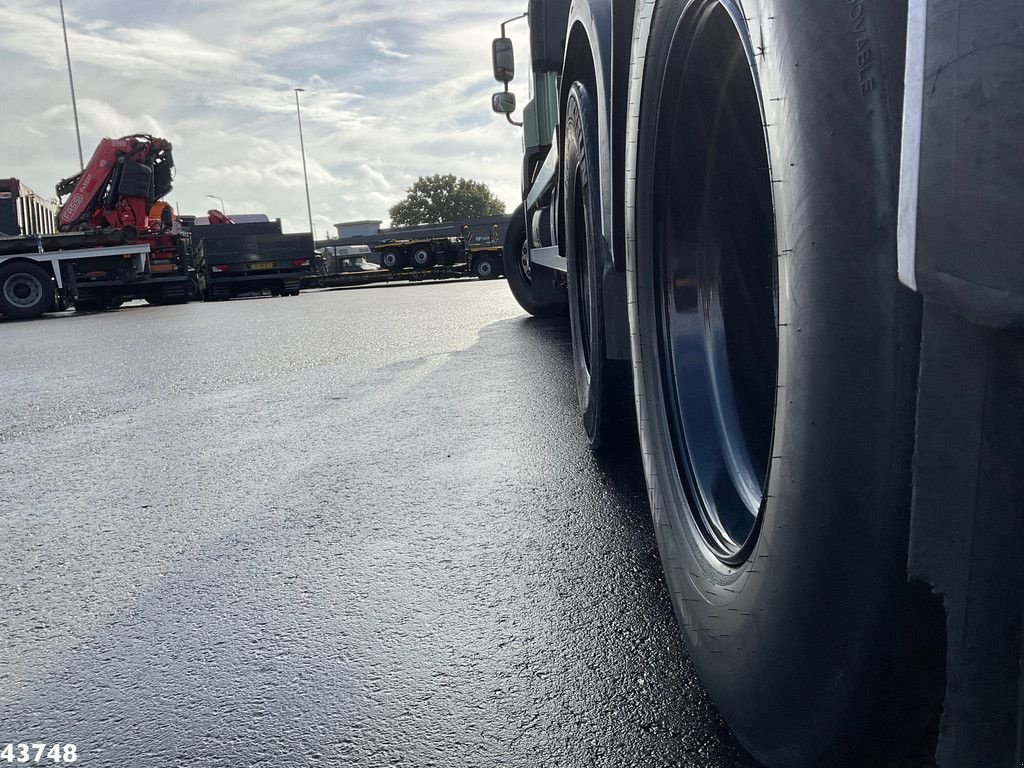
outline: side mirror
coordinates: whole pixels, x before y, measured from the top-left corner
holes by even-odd
[[[494,76],[497,81],[507,84],[514,79],[515,69],[513,43],[509,38],[503,37],[492,40],[492,59]]]
[[[514,93],[510,92],[500,92],[492,95],[492,108],[494,112],[501,114],[509,115],[516,111],[516,98]]]

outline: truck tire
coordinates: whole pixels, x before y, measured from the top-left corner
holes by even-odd
[[[484,280],[489,280],[496,279],[500,274],[500,268],[495,257],[488,255],[484,255],[477,258],[474,264],[474,272],[479,279]]]
[[[569,89],[563,113],[565,122],[563,154],[564,212],[562,219],[565,223],[564,247],[568,266],[568,293],[573,355],[579,406],[584,428],[592,448],[599,452],[619,449],[627,442],[636,440],[632,385],[628,363],[607,359],[605,338],[603,276],[612,263],[598,233],[601,193],[597,146],[597,112],[588,88],[580,82],[574,82]]]
[[[412,254],[412,264],[415,268],[422,269],[428,268],[434,265],[434,256],[432,252],[426,248],[421,247],[416,249]]]
[[[180,305],[189,303],[193,290],[193,284],[190,282],[184,285],[179,285],[171,287],[163,286],[152,290],[149,295],[145,297],[147,303],[154,306]]]
[[[51,273],[38,264],[22,261],[0,265],[0,314],[12,319],[29,319],[38,317],[51,309],[54,303],[55,291]]]
[[[503,270],[511,292],[523,310],[535,317],[552,317],[562,315],[567,311],[567,303],[561,302],[545,301],[534,299],[531,281],[531,272],[523,209],[521,205],[513,214],[510,220],[503,248]]]
[[[736,0],[658,0],[637,5],[626,142],[627,277],[636,406],[647,487],[666,576],[684,637],[704,685],[741,742],[768,768],[827,766],[888,766],[919,751],[940,708],[943,690],[944,616],[926,586],[908,583],[907,564],[916,372],[921,314],[916,297],[898,284],[896,253],[897,185],[906,4],[878,1],[760,0],[740,6]]]
[[[392,271],[399,271],[403,269],[407,266],[407,256],[398,250],[388,250],[383,253],[381,257],[381,265],[384,269]]]

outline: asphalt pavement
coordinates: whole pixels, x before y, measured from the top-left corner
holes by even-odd
[[[601,464],[591,456],[578,422],[566,321],[539,321],[523,315],[501,280],[307,292],[296,298],[267,298],[174,307],[127,306],[119,311],[0,324],[0,747],[10,742],[75,743],[81,766],[637,766],[752,767],[694,676],[672,614],[634,452]]]

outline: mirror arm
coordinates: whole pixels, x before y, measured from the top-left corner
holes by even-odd
[[[506,117],[509,123],[517,127],[522,127],[524,122],[518,122],[513,120],[510,113],[506,113]]]
[[[528,12],[525,12],[517,16],[502,22],[501,27],[501,37],[507,37],[505,28],[507,24],[518,20],[528,16]]]

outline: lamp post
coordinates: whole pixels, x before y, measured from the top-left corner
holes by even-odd
[[[220,211],[226,215],[226,207],[223,200],[220,196],[216,195],[206,194],[205,197],[218,200],[220,203]]]
[[[72,105],[75,127],[78,153],[80,161],[80,167],[84,172],[84,159],[83,155],[75,91],[67,32],[64,11],[63,0],[60,0],[59,4],[68,72]]]
[[[298,122],[300,143],[300,148],[302,160],[308,216],[311,235],[315,242],[315,233],[313,227],[313,221],[311,209],[309,186],[303,135],[301,119],[301,112],[299,98],[299,93],[306,91],[302,88],[294,88]]]

